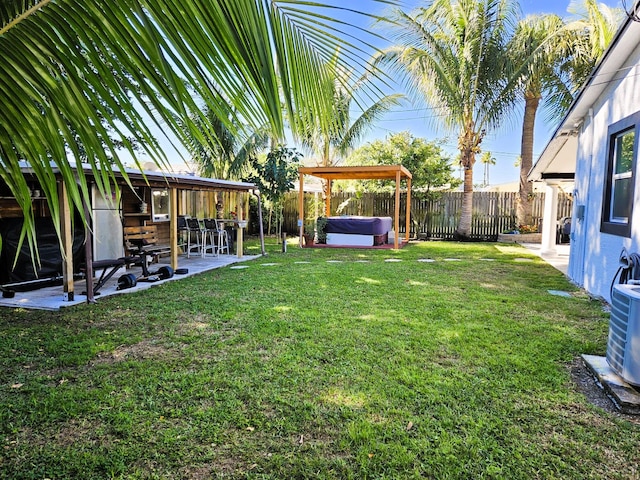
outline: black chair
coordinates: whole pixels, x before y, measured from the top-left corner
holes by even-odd
[[[213,219],[203,219],[203,231],[202,254],[203,258],[206,254],[207,250],[211,251],[212,254],[216,256],[218,255],[218,233],[217,222]]]
[[[190,258],[191,250],[196,249],[199,254],[203,253],[202,252],[203,229],[198,219],[194,218],[187,218],[186,220],[188,228],[187,233],[187,249],[186,247],[187,258]]]
[[[178,247],[179,247],[186,251],[186,247],[188,242],[188,232],[189,230],[187,222],[187,216],[181,215],[177,219],[178,243]]]

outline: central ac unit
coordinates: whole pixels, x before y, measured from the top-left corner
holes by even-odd
[[[606,358],[610,366],[623,380],[635,386],[640,386],[640,286],[627,284],[614,285],[612,296],[611,313]]]

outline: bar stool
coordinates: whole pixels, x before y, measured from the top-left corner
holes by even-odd
[[[216,253],[219,254],[226,249],[226,253],[229,254],[229,241],[228,234],[224,227],[224,223],[217,220],[214,220],[216,224],[217,234],[217,249]]]
[[[203,222],[202,238],[203,236],[202,245],[202,257],[204,258],[207,250],[210,250],[212,254],[217,256],[218,252],[217,239],[218,230],[217,225],[215,219],[204,219]]]
[[[188,243],[187,239],[189,234],[189,230],[187,222],[187,216],[181,215],[177,217],[178,244],[178,248],[179,247],[186,251],[184,248]]]
[[[188,225],[187,236],[187,258],[190,258],[190,254],[192,249],[196,248],[199,253],[201,253],[201,242],[203,238],[203,230],[198,219],[194,218],[187,218],[186,220]],[[192,244],[192,236],[196,237],[195,238],[195,242],[196,243]]]

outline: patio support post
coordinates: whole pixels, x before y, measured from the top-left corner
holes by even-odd
[[[178,234],[177,219],[178,215],[177,202],[177,189],[172,187],[169,189],[170,231],[170,245],[171,251],[170,256],[171,268],[175,271],[178,267]]]
[[[93,275],[94,277],[93,268],[93,237],[91,225],[90,223],[92,218],[89,205],[87,202],[83,202],[85,219],[85,284],[87,300],[87,303],[96,303],[93,290]]]
[[[331,206],[332,184],[332,180],[331,178],[327,178],[327,189],[325,201],[325,217],[329,217],[331,213]]]
[[[74,301],[73,254],[73,235],[71,223],[71,213],[66,185],[62,180],[58,185],[59,206],[61,223],[62,243],[61,247],[62,251],[63,296],[65,301]]]
[[[236,223],[236,252],[237,258],[243,258],[243,228],[240,228],[239,224]],[[238,221],[244,220],[244,214],[242,210],[242,198],[240,192],[236,192],[235,198],[237,217]]]
[[[394,227],[395,230],[394,235],[394,248],[398,250],[399,244],[399,224],[400,202],[400,191],[401,173],[398,169],[395,176],[396,186],[395,196]]]
[[[410,239],[410,222],[411,200],[411,185],[412,181],[411,178],[407,178],[407,184],[406,207],[406,230],[405,241],[408,243]]]
[[[541,254],[555,254],[556,252],[557,215],[558,205],[558,185],[556,184],[547,182],[545,190],[545,198],[543,219],[542,232]]]
[[[264,240],[263,219],[262,208],[261,195],[259,191],[254,190],[253,193],[257,198],[258,204],[258,220],[259,232],[261,248],[261,254],[266,255]]]
[[[304,174],[300,172],[299,177],[299,204],[298,208],[299,212],[298,224],[299,234],[299,246],[302,247],[303,245],[304,221]]]

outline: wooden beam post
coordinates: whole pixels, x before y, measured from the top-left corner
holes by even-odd
[[[303,245],[304,221],[304,174],[300,173],[299,176],[299,204],[298,208],[299,212],[298,222],[299,234],[299,246],[302,247]]]
[[[73,236],[71,216],[71,212],[66,185],[62,180],[58,184],[58,193],[62,240],[61,248],[62,260],[63,288],[63,297],[64,301],[74,301],[73,257]]]
[[[406,208],[406,232],[405,241],[409,243],[410,237],[410,224],[411,202],[411,187],[412,179],[408,177],[406,181],[407,183]]]
[[[325,201],[325,217],[329,217],[331,214],[331,206],[332,184],[332,180],[331,178],[327,178],[327,189]]]
[[[175,271],[178,267],[178,224],[177,220],[178,216],[177,199],[177,189],[172,186],[169,190],[169,199],[170,221],[170,244],[171,252],[170,256],[171,268]]]
[[[95,299],[93,289],[93,279],[94,275],[93,268],[93,220],[90,209],[90,205],[86,202],[83,202],[85,219],[85,289],[87,297],[87,303],[95,303]],[[95,195],[95,186],[91,185],[92,190]]]
[[[401,172],[397,170],[395,179],[396,183],[395,199],[394,214],[394,230],[395,228],[394,237],[394,248],[398,250],[399,244],[399,223],[400,201],[400,194]]]

